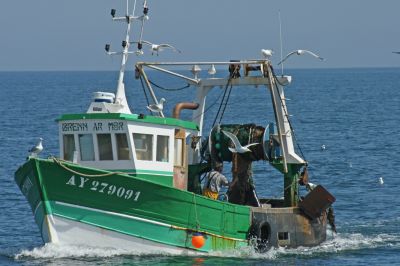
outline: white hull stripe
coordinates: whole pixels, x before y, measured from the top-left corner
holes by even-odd
[[[134,216],[107,211],[105,211],[88,207],[81,206],[67,203],[56,201],[55,200],[55,204],[61,205],[64,206],[76,208],[93,211],[96,212],[110,215],[122,217],[134,220],[141,221],[153,224],[171,228],[173,226],[172,225],[147,219]],[[56,215],[58,214],[54,214],[52,215]]]

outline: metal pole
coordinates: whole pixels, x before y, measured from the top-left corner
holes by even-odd
[[[279,116],[278,115],[278,107],[276,99],[277,95],[276,96],[275,89],[276,85],[274,79],[272,75],[272,72],[269,66],[270,65],[266,65],[270,86],[270,88],[273,106],[275,116],[276,124],[277,122],[277,127],[278,135],[282,152],[283,158],[283,171],[284,173],[288,173],[287,162],[287,157],[286,159],[287,152],[285,144],[283,141],[283,136],[282,138],[283,130],[283,125],[280,123],[282,122]],[[264,69],[265,71],[265,66]]]
[[[158,104],[158,101],[153,90],[149,81],[146,74],[140,65],[140,68],[138,65],[138,68],[140,72],[140,73],[144,78],[146,84],[153,100],[155,104]],[[162,111],[159,112],[161,117],[165,117]]]

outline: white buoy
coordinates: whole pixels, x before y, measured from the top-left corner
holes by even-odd
[[[381,185],[385,184],[384,183],[383,177],[379,177],[379,184]]]

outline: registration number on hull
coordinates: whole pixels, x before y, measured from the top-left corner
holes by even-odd
[[[92,180],[89,178],[78,176],[73,175],[66,183],[66,185],[73,186],[83,189],[91,190],[91,191],[104,194],[110,196],[115,196],[122,199],[128,200],[132,200],[136,202],[138,201],[141,193],[140,191],[135,191],[131,189],[127,189],[126,187],[122,186],[117,186],[113,184],[105,182],[101,182],[96,180]]]

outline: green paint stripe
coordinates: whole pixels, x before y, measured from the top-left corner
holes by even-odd
[[[86,113],[84,114],[65,114],[60,117],[55,121],[77,120],[86,119],[115,119],[120,120],[133,121],[143,123],[157,124],[162,125],[166,125],[175,127],[179,127],[199,131],[199,126],[192,122],[173,118],[165,118],[145,115],[143,118],[139,118],[139,115],[135,114],[108,113]]]

